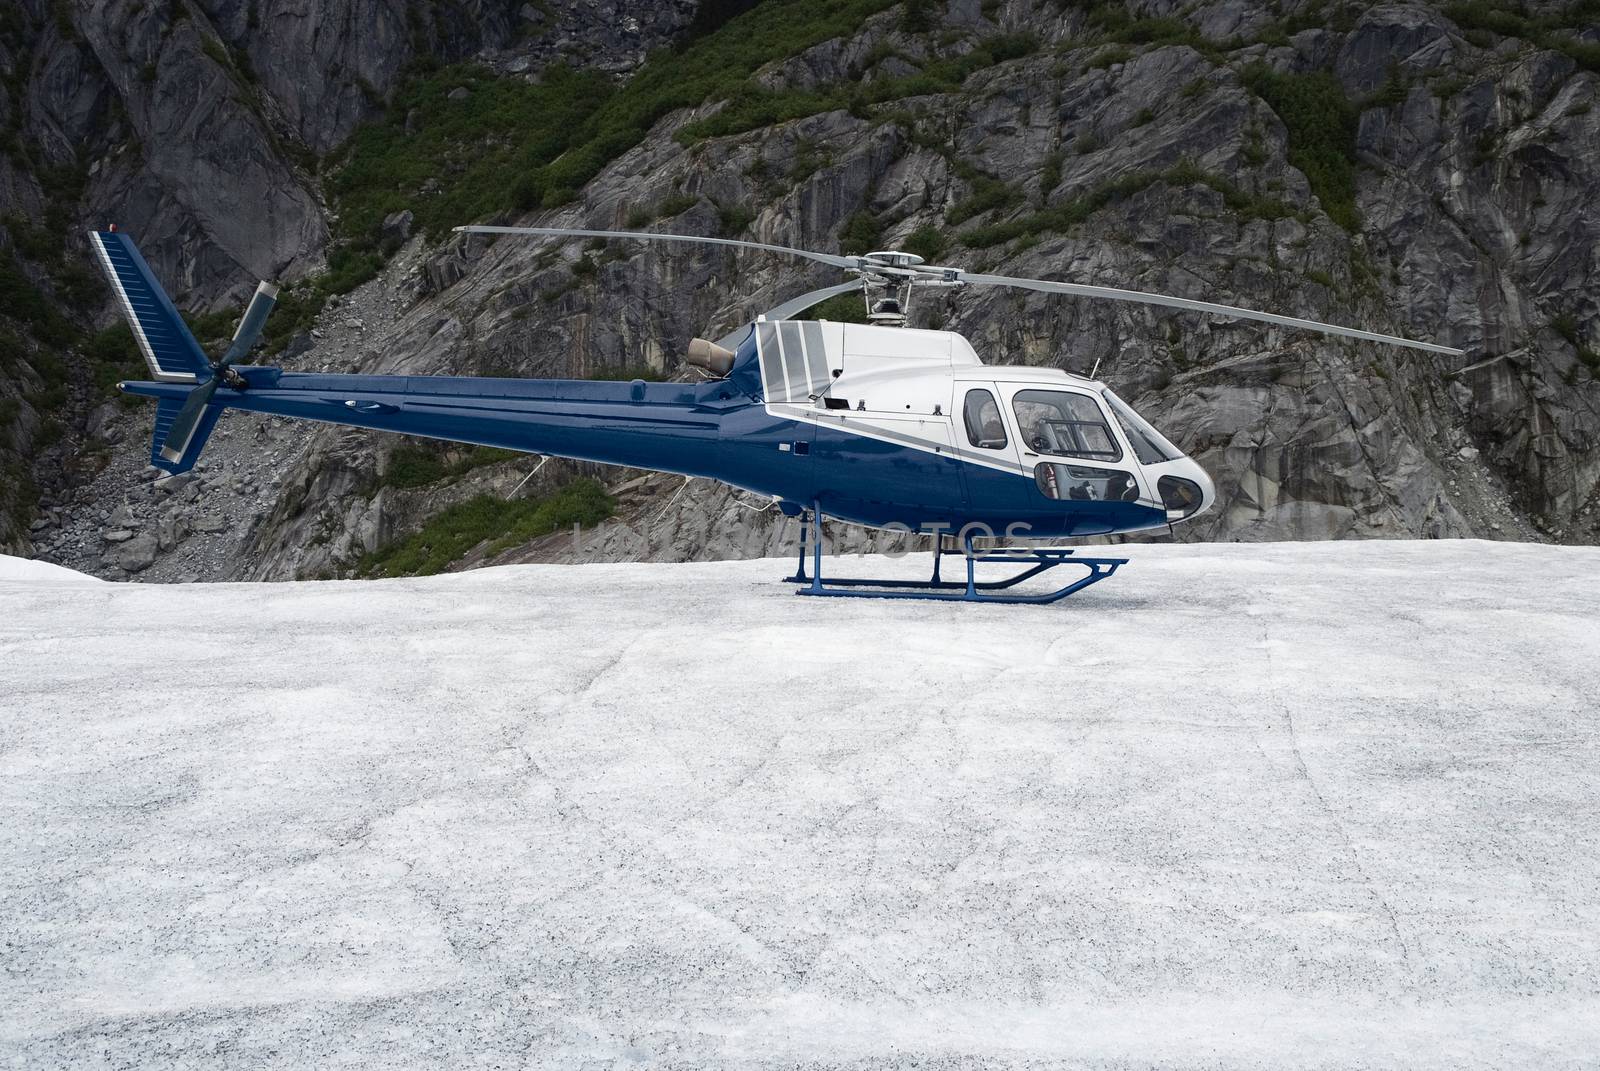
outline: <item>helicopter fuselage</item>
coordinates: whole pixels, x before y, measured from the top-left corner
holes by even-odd
[[[1203,471],[1123,405],[1101,384],[1056,370],[982,365],[965,339],[955,333],[809,321],[776,321],[752,325],[726,377],[693,384],[295,373],[267,367],[237,366],[243,388],[224,386],[212,397],[216,410],[230,408],[713,479],[779,500],[790,514],[818,505],[826,515],[869,526],[955,532],[973,525],[998,535],[1077,537],[1156,529],[1209,508],[1215,492]],[[128,392],[180,402],[192,387],[162,382],[124,383]],[[194,461],[152,457],[153,464],[180,472]]]

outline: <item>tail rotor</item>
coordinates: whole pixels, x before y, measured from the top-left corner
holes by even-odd
[[[160,450],[160,457],[174,464],[180,462],[186,453],[208,405],[219,386],[242,387],[245,381],[230,366],[247,354],[259,339],[275,302],[278,287],[263,280],[259,285],[237,328],[230,345],[223,355],[211,365],[211,377],[190,392],[168,431]]]

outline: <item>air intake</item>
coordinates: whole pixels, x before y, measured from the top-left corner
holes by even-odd
[[[731,370],[735,356],[734,352],[702,338],[694,338],[688,348],[686,360],[690,365],[704,369],[718,376],[727,376]]]

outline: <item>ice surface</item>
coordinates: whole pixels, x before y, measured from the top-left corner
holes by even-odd
[[[509,568],[415,581],[196,586],[0,584],[0,1066],[996,1067],[1578,1067],[1600,1059],[1600,551],[1473,542],[1123,547],[1134,562],[1114,579],[1050,608],[799,599],[773,581],[789,563]]]
[[[61,566],[46,562],[0,554],[0,584],[15,582],[77,582],[100,583],[98,578]]]

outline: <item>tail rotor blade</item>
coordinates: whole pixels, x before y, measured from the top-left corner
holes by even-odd
[[[262,280],[239,324],[229,348],[218,363],[218,369],[230,365],[249,352],[258,340],[275,303],[279,287]]]
[[[210,380],[191,390],[183,405],[168,431],[161,448],[161,457],[176,464],[183,456],[210,400],[221,381],[221,377],[214,375]]]

